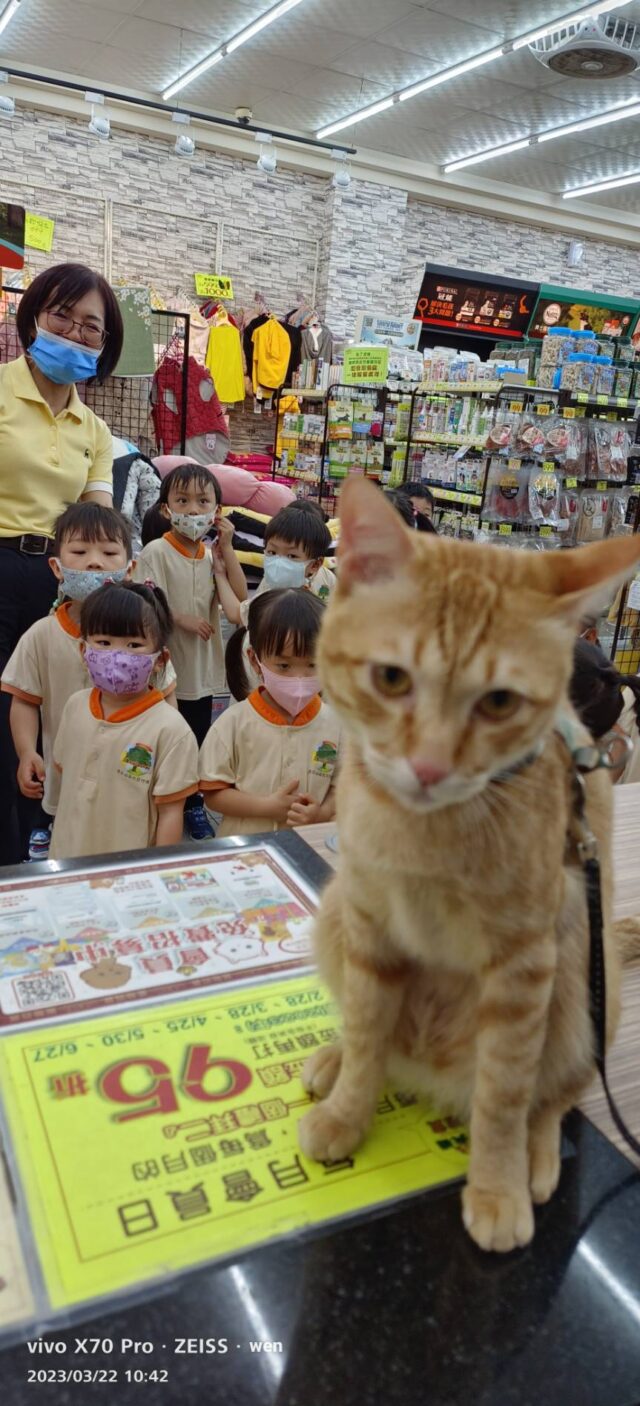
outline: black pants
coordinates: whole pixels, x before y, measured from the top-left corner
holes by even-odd
[[[211,726],[212,718],[212,695],[196,700],[177,700],[179,712],[188,724],[195,736],[199,747],[201,747]],[[197,794],[187,798],[185,805],[185,810],[189,810],[202,802]]]
[[[20,638],[31,625],[48,614],[57,592],[57,583],[48,564],[48,555],[28,555],[2,546],[0,538],[0,673],[4,669]],[[41,824],[42,811],[39,802],[30,801],[20,795],[17,785],[17,760],[9,726],[10,694],[0,693],[0,865],[19,863],[27,854],[30,829]]]

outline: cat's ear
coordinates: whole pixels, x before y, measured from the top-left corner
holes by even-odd
[[[611,538],[601,543],[595,543],[587,547],[550,553],[543,559],[538,558],[545,571],[548,589],[557,599],[555,611],[576,626],[584,618],[596,616],[609,606],[617,590],[633,573],[640,560],[640,535]]]
[[[340,536],[337,551],[339,588],[349,590],[354,584],[372,582],[392,577],[404,566],[413,549],[412,535],[395,509],[386,500],[381,489],[362,478],[352,478],[345,483],[340,496]]]

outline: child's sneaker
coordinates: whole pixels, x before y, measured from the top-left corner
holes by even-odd
[[[28,856],[30,861],[46,860],[48,856],[51,839],[51,830],[32,830],[29,840]]]
[[[194,841],[201,841],[214,838],[214,832],[209,824],[204,805],[200,804],[186,810],[184,817],[186,828],[190,837]]]

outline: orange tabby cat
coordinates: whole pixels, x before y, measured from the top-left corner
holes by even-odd
[[[534,1234],[533,1204],[550,1198],[560,1173],[560,1121],[593,1077],[592,1037],[588,1011],[588,924],[582,871],[566,841],[572,798],[568,753],[553,727],[558,712],[571,717],[583,741],[588,741],[566,698],[577,622],[629,574],[640,553],[639,538],[618,538],[580,550],[549,553],[514,552],[409,532],[377,488],[358,480],[346,484],[341,498],[340,577],[323,625],[318,659],[325,694],[343,720],[350,739],[337,793],[340,846],[338,872],[324,892],[314,930],[318,965],[342,1008],[342,1044],[318,1050],[304,1067],[304,1086],[320,1099],[300,1123],[300,1145],[308,1157],[336,1160],[352,1153],[367,1134],[385,1077],[430,1095],[438,1108],[471,1121],[470,1173],[463,1195],[463,1221],[478,1246],[503,1252],[528,1243]],[[608,1038],[614,1034],[619,1008],[619,961],[611,934],[611,780],[602,770],[587,777],[588,819],[601,844],[607,966]]]

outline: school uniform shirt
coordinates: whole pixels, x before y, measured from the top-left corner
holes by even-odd
[[[169,649],[177,677],[177,699],[192,701],[225,691],[225,675],[219,604],[213,574],[211,555],[200,541],[195,558],[191,556],[171,531],[160,539],[149,543],[142,551],[135,566],[134,579],[140,583],[150,579],[165,591],[172,613],[192,615],[208,620],[214,630],[209,642],[177,627],[171,634]]]
[[[310,580],[308,587],[310,591],[324,602],[328,599],[336,584],[335,574],[328,568],[322,565]],[[257,688],[260,682],[259,677],[252,667],[248,652],[250,645],[248,629],[242,644],[243,663],[246,675],[250,687]],[[240,603],[240,615],[242,625],[248,628],[249,608],[253,599],[270,589],[264,578],[252,596]]]
[[[86,491],[112,492],[112,435],[104,421],[80,401],[75,385],[71,388],[68,405],[56,417],[36,386],[27,359],[23,356],[0,367],[0,492],[2,499],[0,538],[32,533],[52,538],[56,520],[67,504],[76,502]]]
[[[21,638],[2,674],[1,690],[40,708],[42,731],[42,755],[46,770],[42,807],[49,816],[55,815],[60,791],[60,776],[53,764],[53,746],[66,703],[73,694],[88,687],[90,680],[79,646],[80,628],[69,614],[69,602],[65,602],[50,615],[36,622]],[[175,670],[169,660],[157,678],[157,687],[165,699],[176,689]]]
[[[61,792],[52,834],[49,858],[64,859],[149,847],[155,842],[160,805],[182,801],[197,790],[197,745],[193,733],[178,711],[169,706],[158,692],[151,689],[143,699],[123,707],[105,719],[100,690],[94,689],[76,693],[66,704],[53,748],[54,764],[61,769]]]
[[[215,811],[216,791],[232,786],[253,796],[268,796],[297,778],[301,793],[308,793],[318,804],[325,800],[338,768],[342,743],[341,725],[334,711],[316,695],[293,722],[289,722],[266,702],[262,691],[256,690],[244,701],[231,706],[212,726],[200,751],[200,787],[210,810]],[[225,817],[217,835],[249,834],[286,827],[264,818]]]

